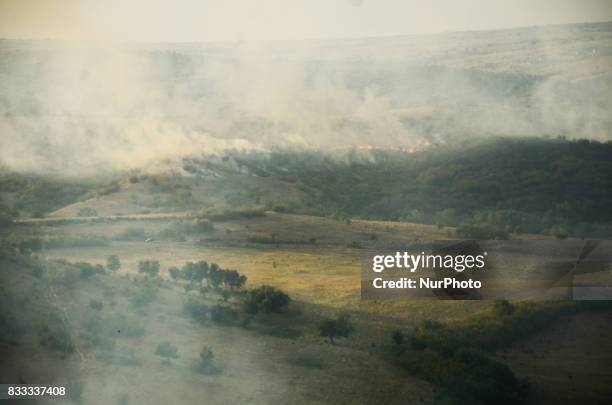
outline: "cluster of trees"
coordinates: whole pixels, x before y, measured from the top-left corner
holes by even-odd
[[[43,176],[28,174],[21,174],[0,168],[0,192],[10,192],[14,193],[14,204],[10,208],[9,212],[14,215],[18,211],[25,211],[30,213],[34,217],[40,217],[44,214],[60,208],[84,198],[99,185],[96,182],[73,179],[67,180],[49,176]]]
[[[533,138],[502,138],[433,147],[421,153],[408,156],[400,152],[370,151],[367,159],[356,152],[341,159],[316,153],[277,152],[265,157],[254,155],[236,157],[237,162],[260,176],[277,177],[295,184],[306,196],[305,200],[293,209],[302,212],[345,217],[409,221],[447,226],[470,225],[485,225],[508,232],[539,233],[600,237],[612,236],[612,145],[593,141]]]
[[[244,297],[243,306],[246,313],[251,314],[255,314],[259,312],[280,312],[288,306],[290,302],[290,297],[282,291],[273,287],[264,285],[264,286],[249,290]]]
[[[489,312],[452,325],[448,325],[433,321],[424,321],[408,338],[400,331],[394,331],[391,336],[393,344],[392,357],[400,366],[421,377],[442,386],[446,394],[457,400],[469,403],[502,404],[518,403],[526,394],[528,386],[526,381],[519,380],[506,365],[494,359],[491,355],[494,351],[504,348],[546,326],[552,321],[562,315],[585,309],[610,308],[609,303],[575,303],[569,302],[513,304],[505,300],[495,301]]]
[[[197,262],[188,262],[180,269],[176,267],[169,268],[168,272],[173,280],[185,280],[190,283],[196,283],[201,286],[205,279],[207,283],[207,286],[217,289],[222,286],[227,290],[233,291],[242,288],[245,284],[247,280],[246,276],[241,274],[236,270],[220,268],[218,264],[205,261],[199,261]]]

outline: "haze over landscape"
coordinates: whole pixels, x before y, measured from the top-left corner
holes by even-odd
[[[612,3],[603,0],[263,1],[30,1],[0,0],[0,384],[66,384],[71,395],[57,404],[342,404],[607,404],[612,393],[612,308],[609,301],[578,301],[573,288],[612,286],[612,275],[605,251],[612,227]],[[481,240],[492,250],[508,242],[501,266],[487,266],[484,281],[494,280],[500,291],[519,290],[515,280],[538,282],[537,299],[465,300],[482,296],[479,291],[428,291],[430,299],[409,299],[398,289],[397,300],[363,298],[372,276],[366,254],[379,246],[424,246],[442,240],[464,256]],[[540,243],[551,250],[530,249]]]

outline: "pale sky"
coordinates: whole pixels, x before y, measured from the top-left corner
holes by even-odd
[[[612,0],[80,0],[0,0],[0,38],[136,41],[167,42],[233,40],[279,40],[325,38],[346,38],[506,28],[526,26],[612,20]]]

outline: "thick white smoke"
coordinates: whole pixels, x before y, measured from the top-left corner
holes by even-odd
[[[558,27],[547,30],[521,30],[436,36],[359,40],[257,44],[230,43],[201,45],[113,45],[5,41],[0,44],[0,162],[14,169],[83,175],[139,167],[182,156],[279,147],[312,148],[335,148],[366,144],[384,147],[409,147],[420,142],[494,135],[542,135],[610,139],[612,101],[610,71],[604,68],[611,45],[605,39],[610,23],[579,28]]]

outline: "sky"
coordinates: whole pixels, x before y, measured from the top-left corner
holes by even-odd
[[[82,40],[157,42],[182,42],[262,40],[282,40],[366,37],[509,28],[527,26],[601,21],[612,21],[612,0],[191,0],[0,0],[0,38]]]

